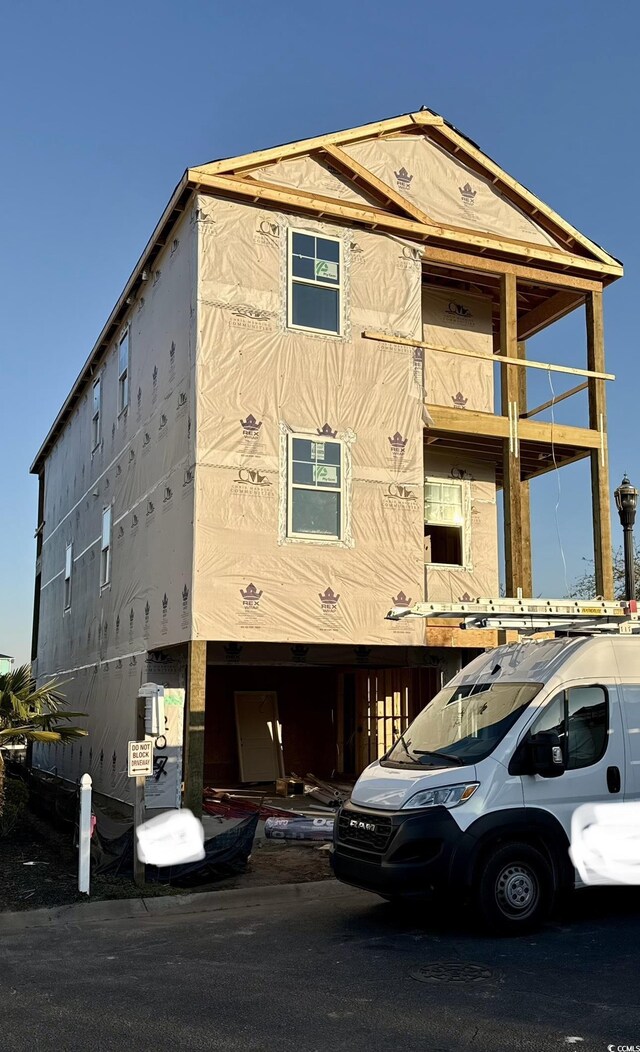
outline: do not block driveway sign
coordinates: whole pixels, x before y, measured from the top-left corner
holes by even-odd
[[[147,776],[153,773],[153,740],[148,740],[144,741],[128,741],[128,777],[138,777]]]

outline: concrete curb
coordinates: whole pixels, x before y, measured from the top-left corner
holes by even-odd
[[[213,912],[281,903],[333,899],[351,895],[352,890],[332,879],[293,884],[274,885],[162,897],[100,901],[75,904],[49,909],[0,913],[0,932],[6,933],[61,924],[101,923],[119,919],[139,920],[148,916],[177,915]]]

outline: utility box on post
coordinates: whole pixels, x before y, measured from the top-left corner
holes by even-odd
[[[138,692],[138,696],[144,698],[145,710],[145,734],[154,737],[158,737],[164,734],[165,726],[164,703],[164,687],[153,683],[146,683],[141,686]]]

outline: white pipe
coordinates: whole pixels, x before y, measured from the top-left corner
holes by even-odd
[[[91,829],[91,812],[92,780],[89,774],[84,774],[80,781],[80,805],[79,828],[78,888],[80,892],[89,895],[90,891],[90,851]]]

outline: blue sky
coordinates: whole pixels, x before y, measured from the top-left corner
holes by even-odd
[[[0,70],[0,195],[4,204],[0,264],[2,395],[0,437],[3,507],[0,519],[0,650],[25,661],[29,657],[37,490],[27,470],[183,170],[190,165],[418,109],[423,104],[443,114],[556,210],[625,263],[627,276],[606,292],[605,303],[608,364],[620,379],[608,388],[612,481],[616,485],[625,469],[638,483],[638,274],[640,259],[637,127],[639,114],[637,41],[640,35],[640,6],[629,3],[540,1],[535,5],[497,2],[444,4],[412,0],[394,6],[355,0],[316,5],[280,0],[223,5],[212,0],[113,0],[104,5],[34,1],[3,6],[0,24],[3,54]],[[588,467],[578,464],[552,475],[532,483],[535,590],[553,596],[565,592],[563,551],[571,584],[591,546]],[[530,356],[584,364],[584,338],[580,316],[531,341]],[[531,403],[549,398],[546,378],[531,386]]]

